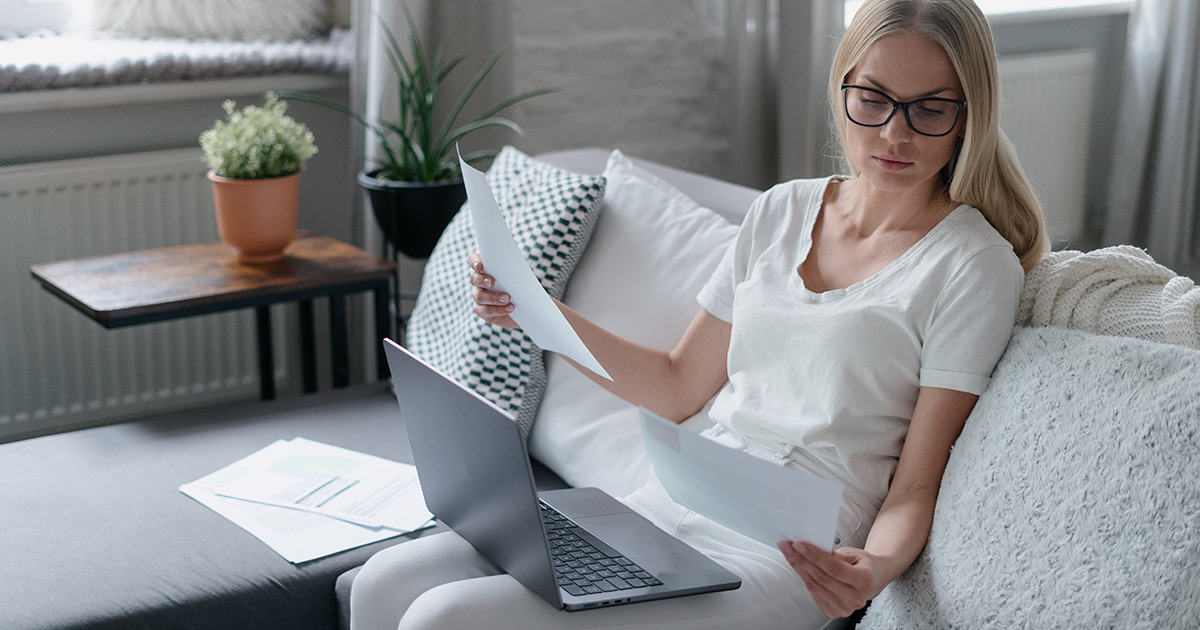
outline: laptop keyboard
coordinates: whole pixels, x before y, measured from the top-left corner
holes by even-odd
[[[559,587],[575,596],[632,589],[660,585],[662,582],[623,555],[599,548],[580,535],[584,530],[559,512],[542,502],[540,506]]]

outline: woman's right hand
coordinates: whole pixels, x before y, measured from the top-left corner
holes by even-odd
[[[515,329],[520,327],[510,316],[513,306],[510,301],[510,296],[506,293],[492,291],[495,282],[493,277],[484,273],[484,269],[481,257],[478,253],[473,253],[468,258],[468,264],[470,268],[470,280],[475,314],[489,323],[503,327]]]

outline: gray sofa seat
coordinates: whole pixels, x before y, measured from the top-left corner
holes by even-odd
[[[330,629],[338,626],[334,586],[337,575],[361,564],[375,552],[405,539],[396,538],[294,566],[247,532],[179,492],[177,488],[274,442],[299,436],[400,461],[411,461],[399,409],[388,385],[376,384],[282,401],[158,417],[147,420],[0,445],[0,599],[0,627],[9,630],[88,628]],[[547,487],[562,487],[562,482],[540,467],[538,476]]]

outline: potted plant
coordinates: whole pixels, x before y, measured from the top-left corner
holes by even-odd
[[[282,260],[284,251],[295,237],[297,226],[299,176],[305,164],[317,151],[312,134],[305,125],[286,115],[286,103],[269,91],[262,106],[249,105],[239,111],[232,99],[223,102],[226,117],[201,134],[199,140],[212,183],[218,230],[221,240],[236,250],[238,262],[248,264],[265,264]]]
[[[407,55],[383,19],[379,20],[398,95],[398,105],[394,120],[384,120],[382,115],[369,118],[335,101],[304,92],[280,92],[281,97],[314,103],[340,112],[358,122],[379,140],[383,154],[379,166],[369,167],[358,175],[358,184],[368,191],[374,215],[384,235],[395,248],[413,258],[428,258],[442,231],[466,199],[455,144],[466,135],[483,128],[501,126],[523,134],[517,123],[496,114],[524,100],[554,91],[550,89],[534,90],[509,98],[460,125],[458,119],[464,107],[503,54],[498,51],[485,63],[455,101],[444,120],[435,120],[435,105],[452,97],[441,87],[446,78],[466,57],[460,56],[444,62],[439,50],[432,59],[427,58],[413,18],[407,7],[402,5],[408,22],[409,42]],[[497,151],[479,151],[463,156],[468,163],[494,156]]]

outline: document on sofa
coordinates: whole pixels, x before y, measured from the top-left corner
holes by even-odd
[[[541,349],[561,353],[597,374],[611,380],[610,376],[582,341],[534,275],[510,231],[484,173],[468,165],[460,156],[461,167],[480,254],[485,262],[487,273],[495,278],[495,290],[506,292],[511,296],[514,309],[511,316]]]
[[[242,527],[293,563],[300,563],[423,528],[429,525],[432,518],[425,505],[413,466],[300,438],[281,440],[203,478],[180,487],[182,492]]]
[[[803,540],[825,549],[832,549],[842,496],[842,484],[820,478],[805,471],[775,463],[715,442],[641,408],[641,419],[645,444],[654,472],[674,501],[762,543],[773,546],[780,540]]]

